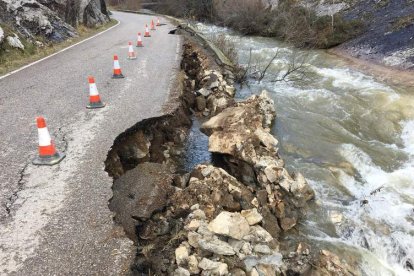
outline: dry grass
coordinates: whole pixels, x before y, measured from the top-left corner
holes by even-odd
[[[397,31],[407,27],[413,24],[414,24],[414,14],[410,14],[403,17],[398,18],[395,22],[392,23],[392,29],[393,31]]]
[[[112,20],[105,25],[100,26],[95,28],[88,28],[84,26],[79,26],[77,30],[79,35],[78,37],[72,38],[60,43],[45,43],[43,47],[39,48],[32,44],[22,38],[22,42],[26,48],[24,50],[16,49],[11,48],[6,46],[4,49],[0,49],[0,75],[3,75],[16,69],[28,64],[36,61],[56,52],[96,34],[115,25],[117,22],[116,20]]]

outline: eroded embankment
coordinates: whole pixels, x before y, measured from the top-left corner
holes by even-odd
[[[270,127],[275,117],[274,102],[264,93],[235,104],[232,73],[217,67],[207,53],[194,44],[185,43],[181,67],[183,72],[182,83],[183,88],[178,107],[172,114],[143,121],[118,137],[108,155],[106,166],[108,173],[114,177],[113,195],[109,206],[115,214],[115,220],[123,226],[128,236],[136,242],[138,250],[132,271],[140,275],[275,275],[281,273],[300,275],[312,272],[348,275],[355,272],[348,266],[340,262],[339,258],[327,251],[317,252],[304,243],[299,243],[289,238],[296,234],[295,226],[306,212],[307,202],[314,197],[313,191],[301,174],[290,175],[284,167],[284,163],[278,154],[277,141],[270,133]],[[202,126],[202,131],[209,136],[209,151],[215,154],[222,162],[223,168],[208,164],[197,165],[191,172],[178,173],[177,165],[184,154],[192,154],[183,150],[190,123],[191,112],[197,117],[209,118]]]

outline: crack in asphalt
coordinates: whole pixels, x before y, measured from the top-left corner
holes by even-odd
[[[67,134],[63,131],[63,127],[59,127],[58,129],[58,133],[61,134],[61,139],[64,144],[64,150],[63,148],[62,152],[66,152],[68,148],[69,142],[67,139]]]
[[[26,170],[30,164],[31,163],[26,163],[23,168],[19,171],[19,179],[17,183],[17,188],[13,193],[8,199],[8,201],[5,205],[5,209],[7,214],[10,215],[12,206],[18,198],[18,193],[22,190],[25,183],[24,179]]]
[[[31,163],[29,162],[24,165],[22,169],[18,172],[19,178],[17,182],[17,188],[7,200],[7,201],[4,205],[7,215],[10,216],[12,206],[13,206],[15,202],[18,198],[18,193],[23,190],[23,185],[24,187],[25,182],[24,178],[26,174],[25,173],[26,170]],[[58,128],[58,132],[62,142],[63,142],[64,146],[63,152],[66,152],[68,148],[69,142],[67,139],[67,134],[63,131],[63,127],[59,127],[61,128]]]

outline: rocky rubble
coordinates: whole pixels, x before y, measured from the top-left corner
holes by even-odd
[[[265,213],[270,213],[276,216],[282,230],[286,231],[294,227],[300,214],[298,210],[306,206],[306,202],[314,197],[313,191],[303,176],[299,173],[292,175],[284,168],[284,162],[278,155],[278,142],[270,133],[270,127],[275,116],[274,104],[264,91],[260,96],[253,96],[244,101],[231,106],[202,125],[202,129],[209,137],[209,151],[220,154],[228,170],[240,180],[256,190],[256,207],[262,206],[266,209]]]
[[[283,273],[295,273],[291,275],[359,275],[330,251],[322,250],[319,257],[312,256],[310,246],[304,243],[299,243],[296,252],[281,251],[281,244],[277,235],[271,234],[274,227],[278,228],[276,217],[268,212],[262,205],[256,206],[255,190],[241,183],[235,178],[222,169],[209,165],[198,165],[191,173],[190,178],[184,188],[175,187],[175,191],[166,202],[165,209],[160,212],[155,212],[150,219],[142,220],[137,230],[139,239],[139,252],[136,262],[136,272],[147,274],[150,271],[158,275],[279,275]],[[318,263],[316,267],[310,264]]]
[[[234,103],[235,88],[233,87],[235,77],[232,72],[228,70],[224,70],[224,73],[218,69],[207,69],[211,67],[207,57],[199,51],[194,50],[194,45],[187,43],[184,46],[184,53],[183,62],[181,67],[187,72],[188,77],[186,81],[186,86],[193,94],[194,99],[192,100],[195,111],[205,117],[208,117],[216,115],[230,105]]]
[[[272,275],[279,271],[283,264],[278,242],[264,227],[267,220],[251,202],[254,198],[252,191],[222,169],[209,165],[198,165],[191,174],[191,178],[184,189],[176,188],[176,192],[172,195],[165,211],[156,215],[140,227],[139,237],[144,233],[153,233],[151,230],[165,228],[169,229],[164,237],[169,236],[163,243],[159,243],[159,238],[154,234],[149,236],[145,234],[145,240],[141,240],[142,252],[140,263],[150,262],[149,266],[156,274],[177,275],[230,275],[229,273],[240,275],[252,274],[267,271]],[[159,254],[160,248],[171,255]],[[147,247],[151,248],[150,252],[144,251]]]

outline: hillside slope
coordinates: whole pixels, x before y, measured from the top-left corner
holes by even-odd
[[[358,58],[402,69],[414,69],[414,0],[371,0],[361,1],[350,0],[346,1],[302,1],[307,5],[311,4],[318,14],[323,14],[338,13],[348,20],[360,20],[365,26],[362,33],[353,39],[342,44],[337,49]]]
[[[104,0],[12,0],[0,0],[0,51],[9,48],[18,48],[23,49],[25,45],[21,41],[41,46],[43,42],[53,41],[58,42],[77,35],[76,31],[76,27],[80,24],[90,27],[96,26],[108,22],[109,18]]]

